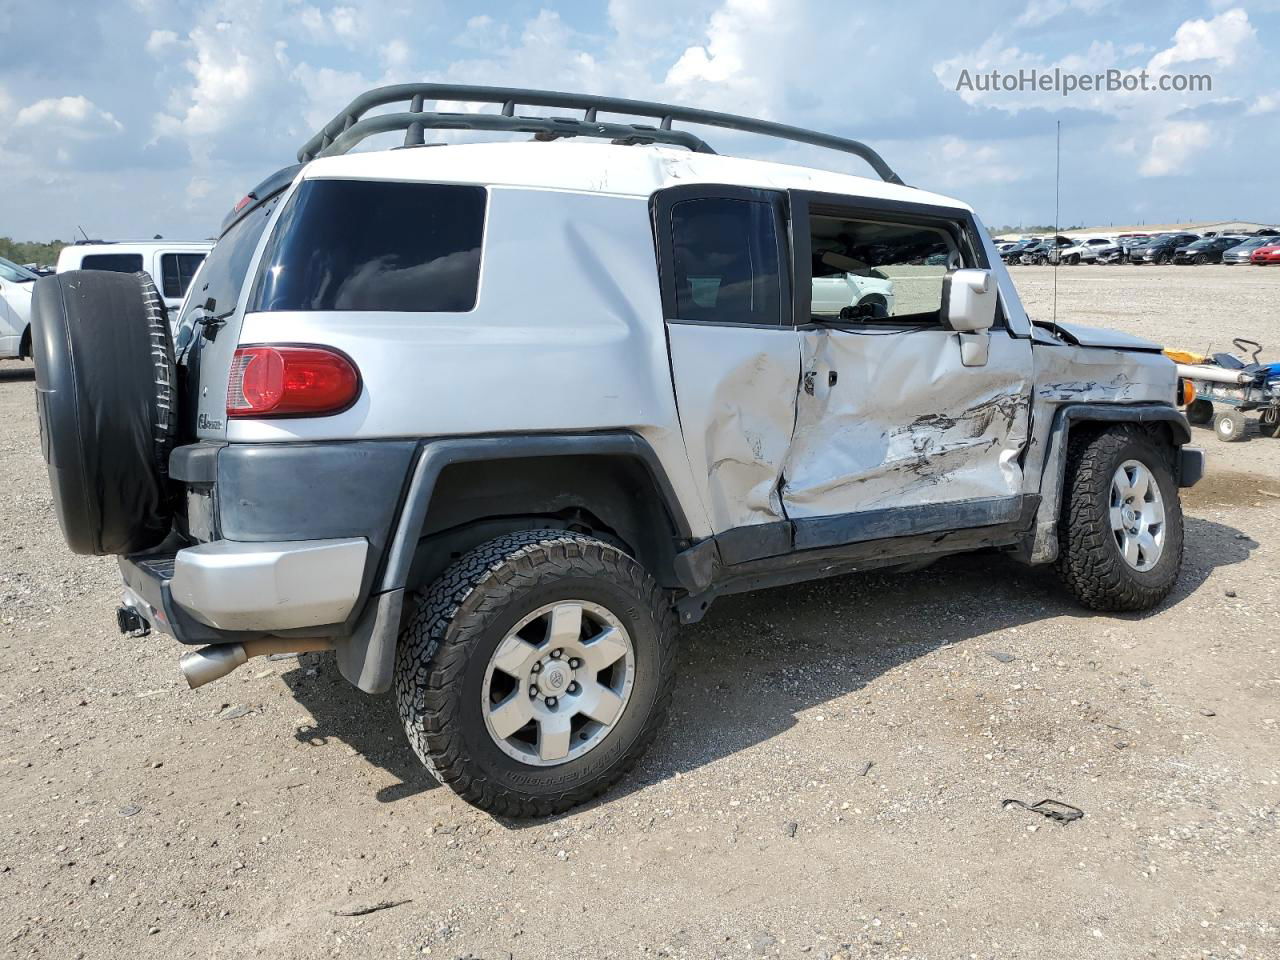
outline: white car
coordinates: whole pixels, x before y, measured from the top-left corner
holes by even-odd
[[[821,258],[822,265],[839,271],[825,276],[814,276],[811,283],[812,291],[811,310],[814,315],[838,317],[845,308],[862,308],[861,312],[869,316],[885,318],[894,315],[894,283],[882,273],[869,267],[864,263],[831,253],[824,253]]]
[[[111,242],[78,243],[62,248],[55,268],[57,273],[80,269],[127,273],[146,272],[153,278],[169,315],[173,319],[197,270],[213,246],[212,241],[122,241]]]
[[[30,333],[31,289],[38,277],[35,273],[4,258],[0,258],[0,359],[21,359],[30,355]]]
[[[1100,256],[1118,251],[1119,247],[1115,240],[1105,237],[1092,237],[1083,240],[1061,251],[1061,262],[1065,264],[1078,264],[1084,262],[1095,262]]]

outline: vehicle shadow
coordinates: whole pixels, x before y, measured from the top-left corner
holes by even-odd
[[[363,693],[342,677],[332,653],[313,653],[300,656],[297,668],[283,674],[282,678],[299,704],[303,705],[314,719],[314,724],[297,728],[295,736],[300,742],[313,746],[322,746],[335,739],[351,747],[367,760],[396,777],[398,782],[377,791],[376,799],[382,802],[393,802],[440,786],[425,769],[406,741],[399,719],[393,693],[373,696]]]
[[[28,361],[22,361],[14,364],[0,363],[0,383],[27,381],[34,381],[34,366]]]
[[[946,558],[923,570],[897,574],[856,574],[718,599],[701,623],[682,629],[679,677],[668,724],[652,750],[624,780],[595,803],[605,803],[774,737],[795,725],[798,712],[857,691],[886,671],[945,646],[1057,616],[1135,621],[1151,614],[1099,614],[1083,609],[1063,589],[1050,568],[1026,566],[993,553]],[[367,697],[342,679],[331,656],[310,654],[300,670],[283,675],[298,700],[315,717],[315,725],[296,734],[304,742],[321,743],[335,737],[400,779],[400,784],[378,791],[377,800],[391,803],[436,786],[403,738],[393,696]],[[1216,568],[1243,562],[1258,544],[1233,528],[1200,518],[1186,517],[1186,555],[1182,575],[1162,610],[1186,601]],[[499,820],[514,830],[540,821]]]

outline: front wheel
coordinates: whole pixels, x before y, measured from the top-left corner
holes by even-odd
[[[603,541],[561,530],[531,530],[500,537],[459,558],[425,593],[401,635],[396,661],[396,691],[400,715],[412,748],[434,776],[472,804],[501,816],[542,816],[564,811],[606,790],[628,770],[653,740],[666,712],[674,685],[675,619],[663,591],[634,559]]]
[[[1156,606],[1172,589],[1180,569],[1183,551],[1183,519],[1172,467],[1172,448],[1138,426],[1124,425],[1096,431],[1082,430],[1070,438],[1060,528],[1059,572],[1069,589],[1088,608],[1109,611],[1144,611]]]

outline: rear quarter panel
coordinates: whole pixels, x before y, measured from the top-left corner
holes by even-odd
[[[226,439],[233,442],[453,436],[629,429],[650,441],[696,529],[706,524],[694,492],[675,411],[647,198],[494,187],[490,189],[477,304],[469,313],[437,313],[308,311],[245,314],[239,333],[240,344],[311,343],[336,347],[354,360],[362,376],[362,391],[354,406],[336,416],[227,421]]]

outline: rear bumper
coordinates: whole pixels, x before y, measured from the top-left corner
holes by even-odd
[[[369,544],[362,538],[247,543],[223,540],[144,555],[119,558],[125,585],[125,605],[133,608],[155,628],[171,634],[185,643],[214,642],[225,637],[225,633],[260,634],[340,625],[348,619],[361,595]]]

